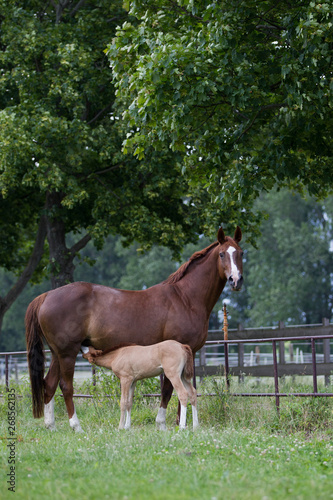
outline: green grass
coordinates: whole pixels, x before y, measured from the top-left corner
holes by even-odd
[[[172,398],[168,411],[167,432],[157,432],[154,422],[159,400],[145,398],[141,395],[158,389],[158,381],[149,381],[137,388],[131,431],[118,431],[119,413],[119,389],[117,384],[102,373],[98,382],[95,400],[76,400],[76,408],[85,434],[74,434],[70,429],[62,398],[56,396],[56,432],[44,430],[43,421],[32,419],[29,391],[26,384],[15,387],[16,393],[23,397],[16,399],[16,492],[7,491],[6,475],[9,471],[7,440],[8,434],[7,397],[0,398],[1,430],[1,469],[0,484],[1,498],[32,499],[98,499],[127,500],[156,499],[167,500],[198,499],[202,500],[225,499],[259,500],[292,499],[333,499],[333,401],[329,398],[281,399],[281,416],[277,418],[274,402],[272,398],[231,398],[226,392],[223,382],[218,378],[206,380],[198,392],[219,392],[217,397],[200,397],[198,406],[201,428],[194,434],[191,429],[191,411],[188,407],[189,429],[180,433],[175,423],[177,400]],[[80,392],[94,389],[87,384],[80,387]],[[112,399],[102,397],[105,392],[114,395]]]

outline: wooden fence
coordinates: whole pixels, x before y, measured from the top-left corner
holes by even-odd
[[[303,353],[300,347],[295,346],[300,342],[304,342],[303,337],[320,337],[333,335],[333,326],[327,319],[323,319],[322,324],[313,325],[285,326],[281,321],[278,327],[256,328],[243,328],[241,324],[235,329],[229,329],[229,375],[238,376],[241,382],[244,376],[263,377],[274,377],[273,362],[273,353],[262,352],[261,344],[264,339],[276,339],[278,348],[278,376],[301,375],[313,375],[313,368],[311,353]],[[221,344],[223,336],[222,330],[210,330],[206,344],[197,354],[195,362],[196,376],[201,377],[208,375],[215,375],[224,370],[225,362],[224,348]],[[26,356],[25,351],[8,353],[0,352],[0,378],[6,378],[6,383],[12,375],[17,379],[20,373],[27,372]],[[324,338],[322,342],[322,353],[316,353],[317,367],[317,375],[325,375],[325,384],[328,385],[333,371],[333,364],[331,358],[331,338]],[[76,370],[91,370],[89,363],[78,357]],[[293,341],[283,339],[295,337]],[[252,346],[251,350],[247,349],[250,344]]]
[[[281,321],[278,327],[256,328],[243,328],[241,324],[235,329],[229,329],[229,375],[238,376],[240,381],[246,376],[261,377],[274,377],[273,362],[273,354],[261,353],[260,348],[264,339],[276,339],[278,346],[278,376],[303,375],[313,375],[312,353],[305,353],[299,348],[295,347],[298,341],[309,343],[311,338],[327,336],[332,336],[332,339],[328,338],[322,339],[322,353],[316,354],[317,364],[317,375],[325,375],[325,385],[330,384],[330,376],[333,371],[333,364],[331,358],[331,349],[330,344],[333,337],[333,325],[324,317],[322,324],[313,325],[285,326]],[[220,330],[210,330],[206,344],[200,351],[196,359],[196,375],[200,377],[221,373],[221,366],[225,366],[225,357],[224,352],[219,352],[224,347],[221,347],[223,334]],[[251,345],[253,350],[246,354],[245,349],[246,345]],[[233,344],[236,348],[236,352],[230,354],[230,348]],[[287,353],[286,350],[286,340],[282,340],[287,338]]]

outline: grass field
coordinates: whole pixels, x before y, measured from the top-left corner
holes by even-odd
[[[281,416],[277,418],[274,402],[271,398],[232,398],[226,393],[223,382],[217,378],[208,380],[198,389],[201,393],[218,392],[218,397],[199,397],[198,409],[201,426],[194,434],[191,429],[191,412],[189,407],[188,429],[180,433],[175,423],[177,400],[172,398],[168,411],[168,432],[156,431],[154,421],[159,403],[157,399],[145,398],[141,394],[158,391],[158,380],[146,381],[136,392],[131,431],[118,431],[119,411],[119,386],[113,379],[102,374],[95,389],[87,384],[79,387],[80,392],[96,390],[95,400],[76,400],[76,408],[85,434],[74,434],[70,428],[61,395],[56,395],[56,411],[57,431],[51,432],[44,429],[43,421],[32,419],[28,383],[12,386],[16,396],[14,422],[8,412],[12,401],[1,388],[5,397],[0,398],[1,426],[1,459],[0,498],[33,499],[110,499],[114,500],[169,499],[177,500],[188,499],[208,500],[223,499],[261,500],[288,499],[333,499],[333,401],[329,398],[286,398],[281,401]],[[15,493],[8,490],[11,466],[15,468]],[[8,439],[13,422],[15,423],[14,439]],[[113,398],[104,398],[104,394],[111,394]],[[14,466],[9,463],[11,458],[15,459]]]

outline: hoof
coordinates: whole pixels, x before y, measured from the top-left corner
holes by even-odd
[[[45,424],[45,428],[50,431],[56,431],[56,427],[55,424]]]

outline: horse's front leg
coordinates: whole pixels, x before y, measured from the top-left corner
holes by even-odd
[[[58,361],[60,361],[60,387],[62,391],[64,398],[68,414],[70,427],[76,432],[83,432],[78,418],[75,409],[73,399],[73,380],[75,364],[75,358],[68,357],[66,358],[62,358]]]
[[[170,400],[173,391],[173,387],[169,379],[165,376],[164,375],[162,389],[162,394],[161,403],[156,419],[157,428],[160,430],[166,430],[166,414],[167,406]]]

